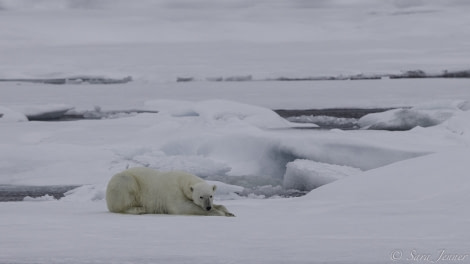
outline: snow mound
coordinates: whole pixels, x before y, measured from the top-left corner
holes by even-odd
[[[25,115],[21,113],[5,107],[1,107],[0,105],[0,123],[5,122],[21,122],[28,121],[28,119]]]
[[[409,109],[405,108],[395,109],[380,113],[369,114],[359,119],[358,124],[362,129],[385,130],[409,130],[415,127],[428,127],[438,125],[452,117],[455,113],[468,110],[470,106],[468,101],[456,101],[449,103],[444,103],[440,102],[436,103],[430,103],[414,107]]]
[[[163,114],[165,113],[173,117],[198,117],[208,125],[222,125],[224,124],[239,125],[244,123],[248,125],[266,129],[275,128],[287,128],[295,126],[281,117],[273,111],[269,109],[257,106],[224,100],[210,100],[198,102],[190,102],[166,100],[158,100],[156,101],[149,101],[145,103],[145,106],[150,109],[159,111]]]
[[[306,199],[332,201],[332,200],[357,202],[362,201],[394,201],[398,200],[405,201],[413,200],[420,202],[432,201],[430,211],[437,206],[436,202],[441,203],[446,207],[451,204],[464,208],[470,197],[470,179],[469,175],[470,167],[468,160],[470,153],[470,111],[456,111],[452,117],[432,129],[438,131],[445,129],[454,133],[462,140],[459,147],[448,148],[439,152],[401,161],[366,171],[361,173],[360,177],[349,177],[314,190],[308,194]],[[464,102],[453,104],[457,109],[467,110],[468,104]]]
[[[424,127],[428,127],[438,125],[452,116],[452,112],[446,111],[427,111],[411,109],[396,109],[381,113],[370,114],[360,119],[359,124],[362,129],[387,130],[409,130],[417,126]]]
[[[336,165],[312,161],[310,160],[299,159],[288,163],[286,167],[287,169],[284,177],[283,186],[286,189],[294,189],[302,191],[309,191],[342,178],[360,173],[361,170],[352,167]]]
[[[470,177],[468,177],[470,169],[470,163],[467,161],[470,154],[469,148],[458,148],[403,161],[392,164],[365,172],[358,177],[349,177],[314,190],[307,195],[306,199],[314,200],[359,202],[360,201],[367,201],[371,202],[384,201],[409,200],[422,201],[428,199],[434,199],[454,203],[464,203],[470,199]],[[455,195],[460,196],[457,200],[450,199]],[[446,201],[445,196],[451,200]]]

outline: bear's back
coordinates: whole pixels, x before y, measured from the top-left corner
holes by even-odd
[[[133,176],[140,180],[147,182],[156,182],[163,183],[167,182],[176,183],[184,182],[193,185],[202,181],[204,181],[197,176],[181,171],[172,171],[164,172],[153,169],[146,167],[135,167],[125,170],[123,173]]]
[[[125,174],[132,175],[137,181],[141,189],[142,195],[150,195],[154,199],[178,199],[183,197],[190,199],[191,196],[189,187],[204,180],[196,176],[191,174],[180,171],[161,172],[147,167],[135,167],[124,171]]]

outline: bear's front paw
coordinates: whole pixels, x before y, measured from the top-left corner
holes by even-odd
[[[225,212],[225,216],[230,217],[235,217],[235,215],[234,214],[229,212]]]

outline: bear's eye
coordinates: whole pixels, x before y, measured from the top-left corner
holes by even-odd
[[[201,197],[200,195],[200,199],[203,199],[202,195]]]
[[[210,197],[211,198],[213,198],[212,194]]]

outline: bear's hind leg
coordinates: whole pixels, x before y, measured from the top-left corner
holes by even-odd
[[[106,194],[106,198],[107,204],[109,211],[117,213],[143,214],[146,210],[142,207],[138,198],[138,194],[140,190],[139,186],[136,180],[132,175],[122,174],[116,174],[111,180],[108,185]]]
[[[127,214],[133,214],[137,215],[142,214],[146,214],[146,211],[144,207],[132,207],[123,212]]]

